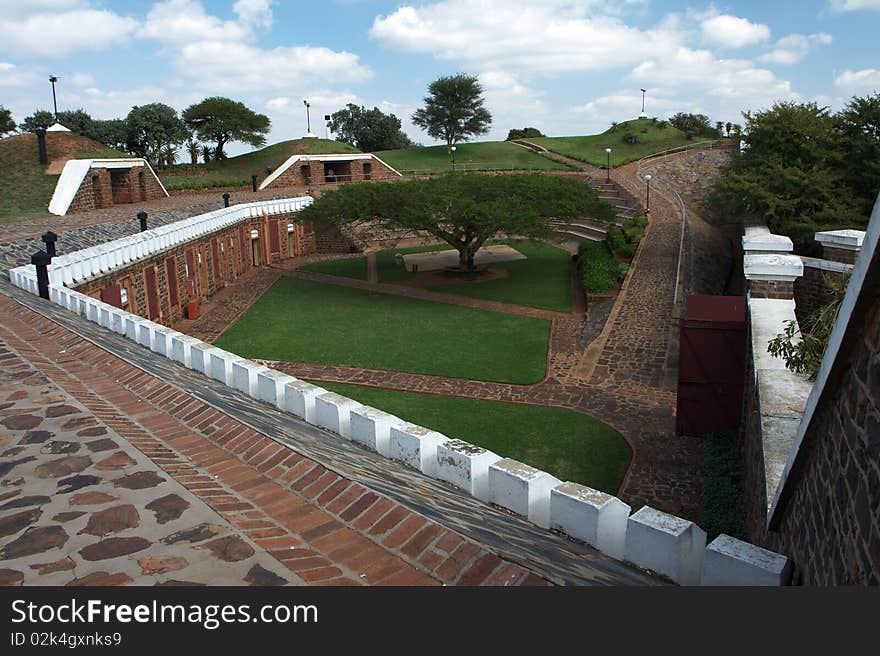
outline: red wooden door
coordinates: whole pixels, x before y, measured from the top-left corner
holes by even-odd
[[[172,256],[165,259],[167,284],[170,304],[175,307],[179,304],[176,258]]]
[[[148,311],[148,318],[154,320],[160,316],[160,305],[158,291],[158,280],[155,266],[152,265],[146,268],[145,273],[147,293]]]

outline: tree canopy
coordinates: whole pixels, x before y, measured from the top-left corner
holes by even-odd
[[[510,129],[506,141],[510,141],[518,139],[529,138],[537,138],[546,136],[541,131],[533,127],[528,127],[521,129]]]
[[[82,109],[77,110],[58,111],[58,122],[65,127],[78,134],[87,135],[90,131],[93,120],[89,114]],[[38,128],[47,128],[55,123],[55,115],[49,110],[37,110],[31,115],[26,117],[19,126],[21,132],[33,132]]]
[[[376,107],[368,111],[364,106],[359,106],[349,103],[345,108],[331,114],[330,128],[337,136],[338,140],[351,144],[364,152],[405,148],[413,144],[401,128],[401,120],[392,114],[385,114]]]
[[[864,228],[880,186],[880,170],[876,159],[880,154],[880,136],[877,128],[880,117],[880,94],[866,99],[855,99],[837,116],[813,103],[782,102],[765,111],[744,114],[745,126],[742,138],[746,147],[742,153],[735,153],[730,163],[716,178],[710,197],[710,203],[715,211],[726,216],[763,221],[775,232],[787,235],[793,240],[796,252],[807,255],[819,254],[813,235],[818,230],[850,228]]]
[[[146,105],[133,107],[125,119],[127,150],[140,157],[145,157],[153,162],[166,161],[169,148],[173,151],[188,138],[189,134],[183,122],[172,107],[162,103],[152,103]]]
[[[678,112],[667,120],[674,127],[691,136],[696,136],[715,137],[719,136],[718,132],[712,125],[708,116],[702,114],[698,114]]]
[[[429,85],[429,95],[424,98],[424,107],[417,110],[412,117],[413,123],[427,131],[432,138],[445,141],[448,147],[477,135],[487,133],[492,119],[490,112],[484,107],[483,90],[477,77],[460,73],[453,76],[441,77]]]
[[[195,132],[201,141],[215,143],[214,158],[219,160],[225,157],[224,146],[231,141],[237,141],[260,147],[266,144],[266,135],[270,128],[270,120],[267,116],[253,112],[242,103],[223,97],[210,97],[185,109],[182,115],[186,127]]]
[[[580,182],[561,177],[530,174],[500,175],[450,174],[442,177],[395,182],[352,183],[327,192],[299,214],[303,219],[321,222],[357,224],[368,237],[401,230],[429,234],[447,243],[459,251],[461,269],[473,270],[473,257],[486,241],[499,233],[528,237],[542,237],[552,232],[547,219],[586,217],[607,221],[613,220],[614,209],[598,197],[591,187]]]
[[[16,130],[16,124],[12,117],[11,111],[0,105],[0,136]]]

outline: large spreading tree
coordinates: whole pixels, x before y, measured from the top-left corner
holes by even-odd
[[[58,123],[78,134],[87,135],[90,131],[93,120],[89,114],[83,109],[58,111]],[[50,111],[41,109],[26,117],[19,126],[21,132],[34,132],[39,128],[47,128],[55,123],[55,115]]]
[[[242,103],[223,97],[210,97],[185,109],[182,116],[187,128],[196,133],[201,141],[216,144],[214,151],[214,159],[224,159],[224,146],[231,141],[237,141],[260,147],[266,144],[266,135],[270,128],[270,120],[267,116],[253,112]]]
[[[127,150],[140,157],[144,157],[155,163],[167,160],[167,150],[174,150],[188,138],[189,134],[183,122],[172,107],[162,103],[151,103],[146,105],[133,107],[125,120]]]
[[[334,224],[353,224],[367,238],[393,232],[431,235],[447,243],[459,252],[460,269],[473,271],[475,255],[487,240],[501,233],[526,237],[544,237],[551,233],[550,219],[591,218],[606,222],[613,220],[614,209],[599,198],[589,185],[563,177],[528,174],[501,175],[452,174],[442,177],[395,182],[353,183],[325,193],[310,206],[302,210],[300,216],[304,219]]]
[[[331,114],[330,128],[336,135],[339,140],[352,145],[364,152],[405,148],[413,144],[401,128],[401,120],[392,114],[385,114],[376,107],[368,111],[364,106],[359,106],[349,103],[345,108]]]
[[[457,143],[488,132],[492,118],[490,112],[484,107],[483,90],[477,77],[460,73],[453,76],[442,77],[430,84],[429,95],[424,98],[424,107],[417,110],[412,117],[413,123],[427,131],[432,138],[445,141],[448,147]]]

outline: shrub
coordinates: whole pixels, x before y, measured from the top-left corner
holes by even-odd
[[[740,441],[736,433],[721,432],[703,435],[703,460],[705,475],[702,498],[702,514],[700,524],[707,533],[707,539],[711,540],[723,533],[741,539],[746,539],[745,522],[745,511],[742,492],[744,467]]]
[[[640,214],[625,221],[622,227],[614,226],[610,226],[607,231],[605,240],[610,250],[615,254],[629,258],[633,257],[640,242],[644,235],[647,224],[647,219],[644,215]]]
[[[623,142],[630,145],[635,145],[640,143],[641,141],[640,137],[636,134],[628,133],[623,136]]]
[[[578,262],[583,286],[587,293],[604,293],[610,291],[616,284],[620,277],[620,269],[619,264],[614,258],[611,251],[605,242],[581,242],[578,252],[579,258]]]

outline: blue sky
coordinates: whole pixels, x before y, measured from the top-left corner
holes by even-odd
[[[433,79],[461,71],[480,76],[494,121],[488,138],[503,139],[511,127],[536,126],[549,135],[591,134],[606,129],[611,122],[634,118],[640,110],[641,88],[647,88],[647,115],[666,117],[678,111],[701,112],[714,120],[742,122],[741,111],[764,109],[779,100],[812,101],[839,109],[854,95],[864,96],[880,89],[880,0],[817,0],[708,3],[652,0],[428,0],[417,2],[326,0],[322,2],[175,0],[147,1],[54,0],[0,1],[0,102],[19,120],[37,108],[51,108],[50,74],[58,75],[59,109],[83,108],[96,118],[123,117],[133,105],[162,101],[179,110],[212,94],[237,99],[272,118],[271,141],[300,137],[306,132],[304,98],[311,103],[312,130],[323,136],[323,116],[353,102],[397,114],[411,138],[428,145],[432,140],[408,122]],[[230,145],[232,155],[245,149]]]

